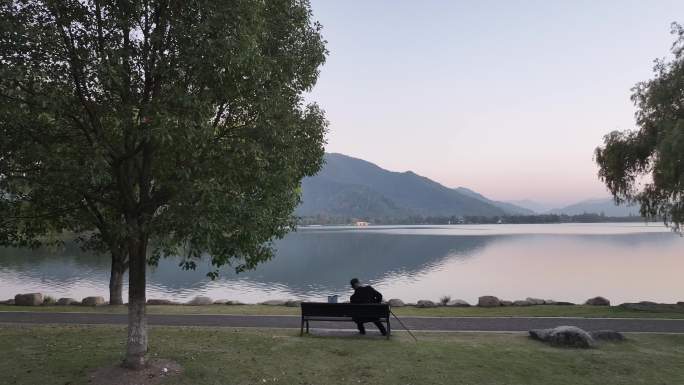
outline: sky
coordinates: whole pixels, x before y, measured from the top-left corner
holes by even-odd
[[[593,152],[606,133],[615,130],[636,129],[630,89],[638,82],[652,78],[653,59],[667,57],[674,38],[669,32],[672,21],[684,22],[684,1],[547,1],[482,1],[312,0],[314,18],[322,24],[329,54],[317,84],[306,98],[322,106],[330,123],[326,150],[365,159],[391,171],[413,171],[450,187],[466,186],[496,200],[534,200],[553,205],[572,203],[582,199],[609,196],[598,177]]]

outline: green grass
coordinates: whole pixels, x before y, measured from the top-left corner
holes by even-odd
[[[400,316],[464,317],[507,317],[511,316],[524,317],[585,317],[644,318],[661,318],[684,319],[684,311],[642,311],[628,310],[618,307],[608,307],[577,305],[571,306],[539,305],[541,306],[484,308],[477,307],[459,308],[454,307],[420,308],[411,307],[393,308],[394,312]],[[197,306],[163,306],[147,306],[148,313],[153,314],[224,314],[247,315],[300,315],[300,308],[293,307],[256,305],[241,305],[237,306],[219,305]],[[50,306],[28,307],[0,305],[0,311],[70,312],[122,313],[126,312],[126,306],[107,306],[95,307],[73,306]]]
[[[370,337],[329,337],[313,336],[301,337],[290,331],[154,327],[150,335],[150,356],[175,360],[184,367],[182,376],[167,379],[167,385],[214,384],[332,384],[418,384],[545,385],[684,384],[684,335],[628,335],[627,342],[602,344],[598,349],[582,350],[554,348],[532,340],[521,334],[497,334],[451,333],[419,334],[419,343],[414,343],[404,334],[398,334],[389,341]],[[0,383],[8,385],[86,385],[88,373],[97,368],[121,361],[126,328],[110,326],[37,326],[3,325],[0,329]]]

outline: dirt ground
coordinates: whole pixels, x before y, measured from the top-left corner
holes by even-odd
[[[181,366],[174,361],[161,359],[154,359],[149,361],[147,367],[142,370],[136,371],[124,368],[119,365],[100,368],[92,372],[89,377],[89,384],[96,385],[157,385],[162,384],[165,379],[172,376],[176,376],[181,374],[182,370]]]

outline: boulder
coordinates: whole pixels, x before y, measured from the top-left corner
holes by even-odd
[[[574,326],[560,326],[552,329],[542,329],[530,330],[529,333],[531,338],[548,343],[554,346],[559,346],[583,348],[590,348],[595,346],[595,342],[591,335],[582,329]]]
[[[39,306],[43,304],[44,299],[42,293],[29,293],[27,294],[18,294],[14,297],[15,305],[20,306]]]
[[[500,302],[502,307],[503,306],[511,306],[513,305],[513,301],[506,300],[502,300]]]
[[[624,335],[619,332],[611,330],[599,330],[595,331],[588,332],[594,340],[607,341],[624,341],[625,339]]]
[[[245,304],[239,301],[236,301],[230,300],[225,303],[227,305],[243,305]]]
[[[680,312],[683,310],[681,305],[673,304],[658,303],[647,301],[644,301],[636,303],[623,303],[618,306],[624,309],[639,311],[673,311]]]
[[[534,304],[527,300],[517,300],[513,302],[513,306],[530,306]]]
[[[87,297],[82,300],[82,305],[89,306],[95,306],[104,305],[105,301],[103,297],[99,296],[90,296],[92,297]]]
[[[186,305],[195,306],[200,306],[209,305],[213,304],[213,300],[209,297],[203,296],[196,296],[191,300],[186,303]]]
[[[302,302],[301,300],[288,300],[285,302],[285,306],[288,307],[300,307]]]
[[[160,305],[176,305],[179,303],[166,299],[150,299],[148,300],[147,301],[147,305],[153,305],[151,306]]]
[[[416,305],[417,307],[424,308],[430,308],[437,307],[438,305],[432,301],[428,300],[419,300]]]
[[[56,304],[59,306],[65,306],[78,305],[81,303],[80,302],[73,298],[69,298],[63,297],[65,298],[60,298],[58,299]]]
[[[598,296],[593,298],[588,299],[585,303],[586,305],[597,306],[610,306],[610,301],[604,297]]]
[[[388,304],[392,307],[404,307],[405,305],[405,304],[401,299],[397,299],[395,298],[387,301]]]
[[[543,305],[545,304],[545,300],[537,298],[528,297],[524,300],[530,303],[532,305]]]
[[[485,307],[497,307],[501,306],[501,302],[500,301],[497,297],[493,296],[482,296],[478,298],[478,305],[476,306]]]
[[[287,301],[283,300],[268,300],[260,303],[261,305],[276,306],[285,306]]]
[[[454,299],[447,302],[446,306],[451,307],[469,307],[471,306],[467,301],[459,299]]]

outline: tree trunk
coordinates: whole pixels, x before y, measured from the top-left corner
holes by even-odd
[[[131,369],[141,369],[145,367],[148,345],[147,326],[145,310],[146,300],[146,264],[147,266],[146,253],[147,241],[146,237],[140,237],[129,241],[129,276],[128,331],[127,348],[124,366]]]
[[[112,262],[111,267],[109,289],[109,305],[122,305],[123,303],[122,291],[123,287],[123,280],[127,267],[125,257],[125,251],[121,250],[111,252]]]

